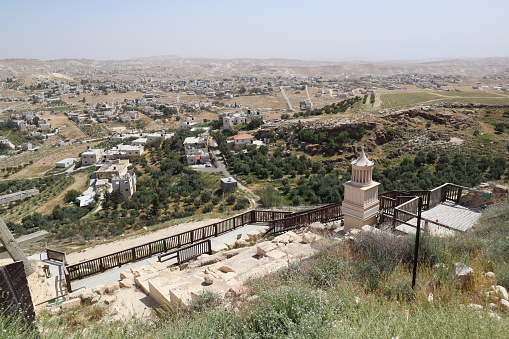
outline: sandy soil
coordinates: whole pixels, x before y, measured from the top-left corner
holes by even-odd
[[[39,112],[39,116],[44,119],[51,119],[48,121],[53,128],[60,128],[62,134],[69,138],[76,139],[80,139],[85,138],[88,136],[80,130],[73,121],[69,120],[67,116],[62,113],[52,113],[48,111]]]
[[[71,253],[67,254],[67,261],[70,263],[77,261],[83,261],[99,257],[137,246],[146,243],[157,240],[207,225],[223,220],[224,219],[208,219],[200,221],[194,221],[173,226],[140,236],[135,236],[126,238],[105,244],[95,246],[79,252]]]
[[[32,266],[36,272],[27,277],[28,284],[30,289],[32,300],[37,313],[38,312],[46,307],[45,304],[37,306],[36,305],[51,299],[57,295],[54,282],[55,277],[46,278],[43,269],[44,263],[40,261],[33,261]],[[11,263],[14,261],[11,259],[0,259],[0,266],[6,265]]]
[[[93,147],[100,142],[92,142],[94,143],[79,144],[57,148],[49,147],[32,153],[24,152],[28,155],[25,160],[20,158],[19,163],[24,163],[30,160],[34,160],[34,163],[9,177],[9,179],[28,178],[42,176],[50,169],[55,167],[55,163],[66,158],[79,158],[79,155],[86,150],[88,146]],[[14,162],[16,158],[12,158],[10,162]]]

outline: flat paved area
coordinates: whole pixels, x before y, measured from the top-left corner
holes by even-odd
[[[157,256],[152,257],[129,264],[124,265],[118,268],[108,270],[103,273],[96,274],[82,279],[73,281],[71,283],[73,291],[84,287],[89,288],[120,280],[120,273],[126,270],[146,265],[157,262]],[[268,228],[269,227],[261,224],[252,224],[250,225],[246,225],[237,229],[214,238],[211,238],[212,247],[213,249],[233,240],[236,240],[239,235],[248,233],[262,227]],[[29,257],[30,260],[41,260],[50,266],[50,271],[55,281],[55,288],[58,292],[57,295],[61,295],[66,293],[66,291],[62,291],[61,285],[61,281],[64,280],[62,268],[59,264],[48,260],[45,253],[41,253]],[[170,266],[176,263],[176,259],[172,260],[166,261],[162,264]]]
[[[452,202],[444,202],[429,210],[422,212],[422,218],[437,222],[459,231],[465,231],[473,227],[477,222],[481,214],[480,209],[473,209],[456,204]],[[416,228],[405,225],[400,225],[395,228],[401,231],[410,234],[416,234]],[[433,230],[437,230],[449,233],[453,233],[453,231],[447,229],[430,223],[428,226],[430,231]],[[407,222],[416,226],[417,224],[417,218],[413,218]],[[424,227],[424,222],[421,223],[421,228]]]

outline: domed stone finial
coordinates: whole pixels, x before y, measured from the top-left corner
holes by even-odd
[[[374,164],[374,162],[369,160],[365,154],[364,150],[364,146],[362,146],[361,150],[361,154],[357,160],[352,161],[352,165],[359,166],[373,166]]]

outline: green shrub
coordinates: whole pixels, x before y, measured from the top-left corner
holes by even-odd
[[[325,338],[330,330],[328,323],[330,317],[329,308],[326,300],[322,294],[316,291],[303,287],[294,286],[290,287],[286,286],[281,286],[261,294],[259,298],[259,303],[250,315],[247,316],[246,322],[252,337],[271,338]]]
[[[199,295],[197,299],[193,301],[189,307],[190,312],[196,312],[200,313],[220,305],[221,299],[218,294],[211,291],[205,291]]]

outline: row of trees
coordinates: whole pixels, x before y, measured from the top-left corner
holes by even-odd
[[[52,176],[30,179],[20,179],[6,180],[0,181],[0,195],[3,195],[26,190],[36,188],[42,193],[46,189],[50,187],[63,178],[63,175],[56,175]]]
[[[499,180],[509,168],[507,160],[501,157],[495,158],[470,156],[468,157],[461,153],[457,153],[451,156],[444,153],[439,156],[433,151],[427,153],[420,151],[413,159],[409,157],[403,157],[401,161],[397,166],[388,168],[382,171],[375,169],[373,175],[375,180],[381,183],[380,191],[423,189],[430,189],[441,185],[448,182],[470,187],[475,186],[482,182],[492,180]]]
[[[355,104],[363,100],[362,97],[356,96],[355,97],[348,99],[319,108],[303,112],[298,112],[294,114],[294,117],[300,117],[300,116],[304,117],[320,115],[327,114],[333,114],[344,113]]]

